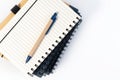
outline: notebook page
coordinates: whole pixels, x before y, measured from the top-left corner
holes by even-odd
[[[78,21],[76,18],[77,16],[80,20],[80,16],[79,16],[74,12],[66,5],[60,0],[36,0],[35,5],[33,5],[33,6],[22,19],[22,20],[18,22],[16,26],[10,33],[3,41],[0,45],[1,50],[0,51],[6,55],[11,62],[25,73],[30,72],[32,75],[33,71],[29,70],[32,68],[36,69],[37,68],[33,65],[38,64],[39,66],[38,60],[43,61],[42,56],[47,57],[47,55],[45,55],[45,51],[46,52],[50,53],[52,51],[48,50],[49,48],[54,49],[54,47],[52,47],[52,43],[53,44],[57,45],[59,43],[55,43],[56,40],[61,41],[59,38],[60,35],[63,39],[64,38],[63,31],[65,34],[69,33],[65,30],[67,29],[71,30],[72,28],[68,25],[72,24],[70,25],[74,26],[73,21],[79,22]],[[57,20],[53,27],[52,28],[48,35],[46,35],[32,59],[31,59],[29,63],[25,64],[26,59],[30,51],[41,33],[44,28],[51,17],[55,12],[58,12]],[[18,15],[16,15],[14,19],[16,19],[22,15],[20,15],[19,14],[23,13],[22,12],[21,10]],[[6,26],[12,26],[10,23]],[[26,7],[23,8],[26,9]],[[11,22],[12,24],[12,21]]]

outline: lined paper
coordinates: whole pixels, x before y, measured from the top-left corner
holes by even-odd
[[[33,71],[31,71],[31,68],[37,69],[36,68],[34,65],[36,64],[40,65],[40,63],[38,63],[38,59],[39,60],[43,61],[42,56],[47,57],[47,55],[45,55],[45,51],[46,52],[50,53],[49,48],[54,49],[54,47],[52,47],[52,44],[58,45],[55,42],[57,39],[60,43],[61,39],[59,39],[59,35],[60,36],[64,38],[65,36],[62,34],[63,32],[67,34],[68,32],[65,30],[67,29],[71,30],[73,28],[69,27],[70,24],[74,26],[73,21],[79,22],[78,21],[76,18],[77,17],[82,18],[78,15],[65,4],[60,0],[30,0],[18,13],[6,26],[8,28],[9,26],[9,28],[13,27],[14,24],[16,24],[14,28],[5,38],[1,43],[0,46],[0,51],[17,67],[23,72],[25,73],[30,72],[32,75]],[[55,12],[58,12],[57,20],[50,31],[48,35],[46,35],[32,59],[26,64],[25,63],[27,57],[33,46],[44,28],[51,17]],[[30,9],[27,13],[25,12],[29,9]],[[19,19],[24,15],[21,20]],[[31,6],[32,4],[32,8]]]

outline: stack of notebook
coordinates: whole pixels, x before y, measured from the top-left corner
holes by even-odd
[[[81,16],[78,10],[74,7],[60,0],[23,0],[24,4],[25,2],[24,6],[20,4],[15,6],[12,10],[11,8],[12,14],[11,12],[12,16],[7,16],[12,19],[11,20],[7,19],[8,23],[4,22],[4,24],[0,25],[1,26],[0,29],[0,53],[3,53],[4,55],[1,55],[3,58],[4,56],[23,72],[31,76],[37,75],[35,76],[41,77],[44,75],[50,74],[54,68],[55,65],[59,57],[69,41],[70,40],[73,33],[77,27],[81,22]]]

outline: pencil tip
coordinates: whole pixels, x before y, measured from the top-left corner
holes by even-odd
[[[26,60],[26,63],[28,63],[32,57],[30,56],[28,56]]]

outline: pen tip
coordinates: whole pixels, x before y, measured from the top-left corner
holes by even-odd
[[[30,56],[28,56],[26,60],[26,63],[28,63],[32,57]]]

